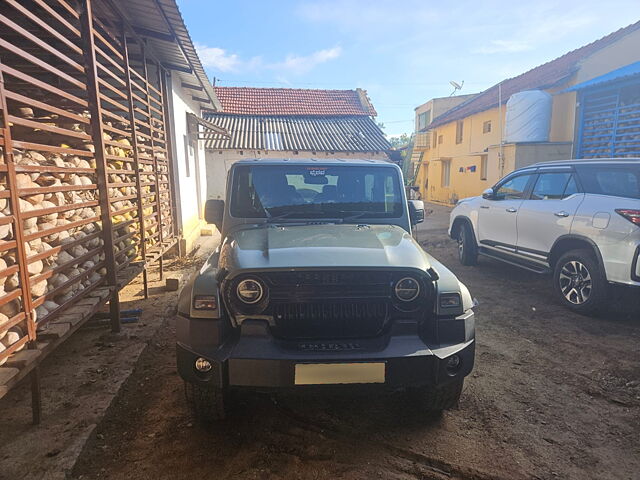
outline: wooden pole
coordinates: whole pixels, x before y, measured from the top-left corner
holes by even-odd
[[[108,193],[108,177],[106,171],[105,146],[103,135],[104,131],[102,120],[102,111],[96,62],[93,21],[91,0],[83,0],[83,7],[80,19],[82,31],[82,45],[85,61],[85,69],[87,76],[87,88],[89,108],[91,119],[92,135],[95,151],[97,181],[101,210],[101,216],[107,274],[107,283],[114,288],[110,300],[111,327],[113,332],[120,332],[120,315],[119,292],[114,252],[113,229],[110,211],[110,203]]]

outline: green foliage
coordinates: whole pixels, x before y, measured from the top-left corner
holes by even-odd
[[[412,142],[412,137],[404,133],[402,135],[390,138],[389,141],[392,148],[397,149],[403,148],[409,146]]]

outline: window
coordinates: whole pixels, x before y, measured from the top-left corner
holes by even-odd
[[[488,155],[483,155],[481,156],[480,175],[480,179],[483,180],[487,180],[488,160]]]
[[[437,145],[438,136],[437,135],[437,131],[433,131],[432,133],[433,139],[433,147],[434,149]]]
[[[442,166],[441,177],[441,186],[444,187],[448,187],[450,184],[450,180],[451,162],[450,160],[446,160],[441,162]]]
[[[417,130],[420,131],[424,129],[430,123],[431,119],[431,110],[428,110],[424,112],[419,114],[418,115],[418,121]]]
[[[579,176],[586,192],[596,194],[624,197],[629,198],[640,199],[640,167],[635,165],[594,165],[592,166],[581,166],[577,167]]]
[[[285,215],[287,219],[304,218],[334,219],[355,216],[366,218],[398,218],[403,214],[402,195],[402,187],[395,169],[387,167],[372,168],[368,167],[338,166],[317,164],[313,166],[291,165],[282,166],[278,165],[244,166],[235,168],[231,191],[231,215],[241,218],[265,218]]]
[[[184,144],[185,152],[185,167],[186,177],[190,177],[190,167],[191,159],[194,155],[194,150],[188,135],[183,135]]]
[[[492,126],[491,121],[486,121],[484,122],[483,123],[483,134],[490,133],[492,128]]]
[[[443,144],[443,135],[439,135],[438,138],[438,144]]]
[[[527,185],[533,174],[524,174],[514,177],[512,177],[498,187],[495,192],[495,199],[499,200],[522,199],[526,190]]]
[[[557,200],[562,199],[576,192],[577,188],[574,181],[572,182],[573,178],[572,174],[568,172],[558,172],[556,173],[546,173],[540,174],[533,189],[531,199],[536,200]]]
[[[465,121],[461,120],[456,122],[456,144],[458,144],[462,143],[463,139],[463,130],[464,122]]]
[[[574,194],[579,192],[578,187],[576,181],[575,175],[572,175],[565,189],[564,196],[567,197]]]

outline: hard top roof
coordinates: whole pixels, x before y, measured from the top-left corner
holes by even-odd
[[[275,158],[247,158],[235,162],[234,165],[260,164],[261,165],[282,165],[286,164],[299,165],[335,165],[384,166],[398,166],[393,163],[388,161],[375,159],[352,159],[348,158],[342,159],[329,158],[325,159],[321,158],[297,158],[293,159],[287,158],[283,158],[279,159]]]

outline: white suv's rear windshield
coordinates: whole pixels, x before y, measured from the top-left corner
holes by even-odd
[[[640,165],[583,165],[577,167],[578,172],[586,193],[589,193],[622,197],[640,199]]]
[[[285,216],[289,218],[399,218],[403,215],[402,200],[402,187],[397,170],[392,167],[300,165],[249,165],[236,167],[233,179],[230,208],[232,216],[242,218],[264,218]]]

